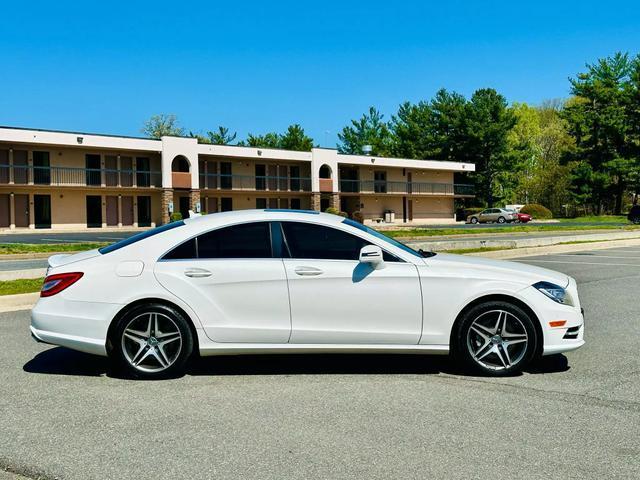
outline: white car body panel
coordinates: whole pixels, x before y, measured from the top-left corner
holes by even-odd
[[[132,303],[152,299],[168,302],[183,310],[191,321],[196,332],[201,355],[249,353],[356,351],[410,353],[448,353],[451,329],[460,312],[474,300],[491,295],[507,296],[523,302],[535,313],[543,335],[543,354],[573,350],[583,344],[583,320],[574,279],[560,273],[519,263],[443,254],[423,259],[343,222],[343,218],[331,215],[280,211],[249,210],[214,214],[186,220],[183,225],[105,254],[95,250],[72,255],[56,255],[50,258],[49,274],[83,272],[84,276],[69,288],[53,296],[40,299],[32,311],[32,334],[42,341],[100,355],[107,355],[107,333],[116,315]],[[283,259],[203,260],[158,261],[164,254],[183,241],[216,228],[254,221],[288,221],[316,223],[343,230],[364,239],[401,259],[406,263],[385,262],[384,268],[371,270],[363,277],[356,272],[370,266],[353,261]],[[574,306],[557,304],[530,285],[542,280],[566,287]],[[188,278],[183,274],[186,266],[212,271],[210,277]],[[315,276],[299,276],[294,272],[297,267],[321,268],[322,274]],[[581,327],[576,339],[563,339],[570,327]],[[562,328],[550,328],[549,321],[567,320]]]
[[[290,343],[301,344],[418,344],[422,326],[422,296],[417,270],[413,264],[389,262],[381,269],[375,269],[358,261],[336,260],[285,259],[291,299],[291,313],[292,331]],[[311,275],[304,274],[305,270],[310,270]]]
[[[156,262],[155,275],[159,282],[165,289],[181,298],[187,298],[195,311],[202,312],[200,319],[205,332],[212,341],[227,343],[288,343],[291,331],[291,323],[287,279],[282,259],[199,259],[195,261],[171,260]],[[210,272],[211,276],[197,277],[185,277],[185,271],[191,268],[203,269],[203,273]]]

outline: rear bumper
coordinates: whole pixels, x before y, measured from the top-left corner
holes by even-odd
[[[91,302],[67,301],[60,295],[46,298],[41,298],[31,311],[31,334],[37,341],[65,347],[84,352],[103,356],[107,356],[106,345],[106,340],[108,328],[111,321],[123,305]]]

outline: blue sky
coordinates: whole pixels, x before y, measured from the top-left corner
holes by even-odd
[[[480,87],[494,87],[510,100],[534,103],[569,95],[567,78],[584,69],[584,64],[620,50],[640,54],[640,10],[636,2],[548,1],[527,2],[457,1],[353,2],[326,0],[322,2],[134,2],[99,2],[37,1],[4,3],[0,35],[0,125],[133,135],[139,135],[142,122],[154,113],[175,113],[184,127],[201,132],[224,124],[243,137],[249,132],[283,131],[289,123],[300,123],[319,145],[335,146],[336,134],[352,118],[358,117],[373,104],[389,118],[403,101],[429,99],[441,86],[468,95]]]

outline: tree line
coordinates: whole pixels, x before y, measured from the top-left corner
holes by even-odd
[[[388,121],[375,106],[344,127],[338,135],[338,150],[343,153],[362,154],[364,145],[370,146],[372,155],[419,159],[432,159],[475,163],[476,173],[458,175],[455,182],[475,184],[476,191],[475,206],[490,206],[517,203],[537,203],[548,206],[556,215],[622,213],[631,203],[636,204],[640,181],[640,55],[633,57],[621,52],[586,65],[586,70],[569,79],[571,97],[565,100],[551,100],[535,106],[517,102],[509,104],[504,96],[492,88],[478,89],[468,98],[458,93],[441,88],[431,100],[402,103]],[[293,124],[283,133],[272,132],[261,135],[249,134],[246,139],[236,142],[236,134],[223,127],[201,134],[186,132],[172,115],[153,116],[145,125],[144,134],[156,138],[165,135],[189,135],[204,143],[229,144],[308,151],[315,144],[299,124]]]

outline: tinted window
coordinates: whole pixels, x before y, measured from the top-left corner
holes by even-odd
[[[169,260],[182,259],[190,259],[197,258],[196,243],[196,239],[190,239],[176,247],[164,256],[163,259]]]
[[[287,245],[292,258],[347,260],[358,260],[361,247],[372,244],[359,237],[334,228],[314,224],[291,222],[282,222]],[[383,252],[384,261],[399,261],[393,255]]]
[[[198,258],[272,258],[269,223],[267,222],[259,222],[255,223],[241,224],[216,230],[200,235],[197,239],[197,248]]]

